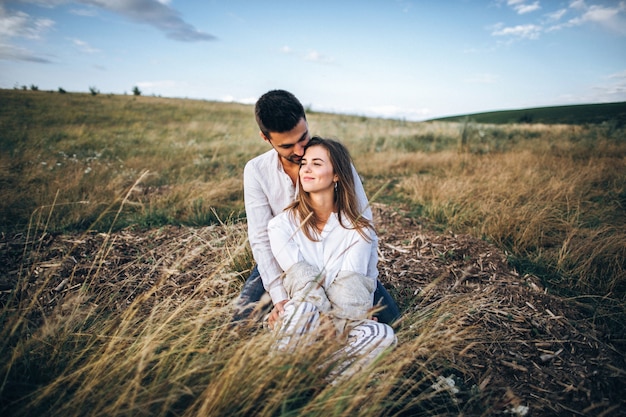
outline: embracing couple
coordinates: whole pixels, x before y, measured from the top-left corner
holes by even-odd
[[[295,95],[283,90],[272,90],[260,97],[255,106],[255,114],[261,137],[273,148],[247,162],[244,171],[244,195],[249,240],[256,265],[247,281],[237,302],[234,321],[250,318],[262,295],[268,292],[274,307],[266,318],[268,326],[276,332],[276,350],[288,350],[316,330],[320,324],[320,318],[326,316],[332,321],[338,339],[342,342],[347,361],[343,375],[350,375],[370,363],[384,351],[396,344],[395,334],[389,324],[399,317],[399,308],[378,280],[377,259],[377,238],[372,219],[372,213],[362,184],[347,149],[339,141],[310,136],[304,108]]]

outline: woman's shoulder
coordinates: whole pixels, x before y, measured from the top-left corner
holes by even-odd
[[[294,221],[294,217],[292,213],[288,211],[282,211],[274,217],[268,222],[268,227],[282,227],[289,226],[293,225]]]

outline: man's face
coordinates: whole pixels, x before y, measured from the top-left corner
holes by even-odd
[[[271,138],[267,138],[262,133],[262,136],[267,142],[271,144],[278,153],[282,161],[299,165],[301,159],[304,154],[304,148],[310,139],[310,135],[308,129],[308,125],[305,119],[303,117],[296,126],[290,131],[280,133],[274,132],[270,132]]]

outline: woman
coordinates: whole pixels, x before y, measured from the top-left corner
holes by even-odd
[[[351,374],[372,361],[387,348],[397,343],[392,327],[371,319],[376,279],[367,276],[367,264],[372,248],[373,227],[371,221],[359,214],[352,170],[352,161],[346,148],[337,141],[315,137],[308,142],[299,170],[298,199],[269,222],[268,233],[272,252],[285,273],[284,285],[291,299],[285,304],[285,314],[278,330],[279,336],[276,348],[284,350],[294,346],[305,334],[312,332],[319,326],[320,314],[326,314],[333,320],[339,339],[345,343],[343,350],[346,360],[338,371],[344,375]]]

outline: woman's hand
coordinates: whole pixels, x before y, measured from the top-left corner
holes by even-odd
[[[284,313],[285,311],[284,306],[288,301],[289,300],[284,300],[275,304],[274,307],[269,315],[268,320],[268,324],[270,329],[274,329],[274,325]]]

